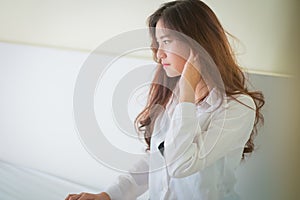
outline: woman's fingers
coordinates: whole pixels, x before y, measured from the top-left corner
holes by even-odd
[[[85,193],[83,194],[82,194],[78,200],[96,200],[97,198],[98,197],[94,194]]]
[[[194,102],[195,100],[195,91],[198,84],[201,80],[200,67],[198,60],[198,56],[194,53],[192,49],[191,48],[189,57],[185,64],[184,68],[179,81],[179,88],[180,92],[179,101],[182,102]]]
[[[86,193],[81,193],[79,194],[69,194],[65,200],[78,200],[81,196],[85,194]]]
[[[110,200],[110,198],[107,194],[103,192],[103,193],[98,194],[84,193],[85,192],[78,194],[69,194],[65,200]]]
[[[78,195],[76,194],[70,194],[64,199],[66,200],[70,200],[71,197],[75,195]]]
[[[187,60],[189,64],[190,64],[195,67],[197,67],[197,62],[199,65],[198,60],[199,62],[198,58],[199,59],[198,55],[194,53],[194,50],[190,49],[188,60]]]
[[[189,56],[188,61],[192,62],[194,59],[194,53],[192,49],[190,49],[190,53]]]
[[[198,60],[198,56],[194,54],[193,50],[191,48],[190,52],[190,55],[184,67],[182,74],[183,83],[191,84],[190,85],[194,90],[196,86],[201,79],[200,68]]]

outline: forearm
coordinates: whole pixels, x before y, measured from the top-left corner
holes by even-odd
[[[180,83],[179,90],[180,90],[179,97],[179,102],[189,102],[194,103],[195,101],[195,90],[196,86],[192,85],[186,81],[184,80],[183,79]]]
[[[189,83],[185,81],[186,82],[181,82],[180,87],[179,102],[190,102],[192,103],[197,102],[207,96],[209,92],[207,87],[203,79],[201,79],[198,83],[196,82],[191,82]]]
[[[195,105],[188,103],[179,103],[175,109],[173,117],[171,121],[170,129],[167,133],[165,141],[165,149],[164,153],[170,176],[177,177],[184,177],[192,174],[197,171],[202,170],[230,152],[235,150],[244,148],[245,145],[250,136],[253,126],[255,118],[255,111],[250,109],[237,101],[232,101],[221,106],[212,115],[209,113],[203,113],[199,117],[199,121],[195,119],[196,116],[194,112]],[[255,109],[255,104],[251,97],[247,97],[238,97],[239,101]],[[196,126],[199,122],[209,120],[211,120],[208,127],[202,129],[201,123],[197,126]]]
[[[130,169],[128,174],[124,174],[119,176],[117,180],[113,184],[106,188],[106,192],[110,197],[110,198],[114,200],[115,199],[135,199],[143,193],[148,189],[148,184],[149,166],[148,162],[149,156],[147,153],[143,158],[133,165],[134,166]]]

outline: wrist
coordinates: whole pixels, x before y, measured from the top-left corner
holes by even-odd
[[[103,198],[101,199],[107,200],[111,200],[111,199],[108,193],[105,192],[101,192],[99,195]]]
[[[195,93],[194,88],[189,85],[185,84],[182,84],[180,88],[179,89],[179,102],[190,102],[194,103],[195,101]]]
[[[195,101],[195,97],[194,92],[180,92],[179,98],[179,102],[189,102],[194,103]]]

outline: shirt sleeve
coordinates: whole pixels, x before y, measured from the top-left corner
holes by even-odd
[[[232,99],[226,106],[223,105],[210,114],[211,120],[207,130],[202,130],[201,123],[201,117],[196,117],[196,108],[195,104],[188,102],[179,103],[175,108],[171,121],[170,128],[166,134],[164,154],[169,175],[178,178],[185,177],[205,168],[213,163],[233,150],[244,147],[251,134],[255,118],[255,109],[254,110]],[[254,102],[251,97],[244,95],[237,99],[252,108],[256,108]]]
[[[135,199],[141,195],[148,190],[148,186],[149,164],[149,155],[147,154],[140,160],[138,162],[134,164],[133,168],[130,169],[128,174],[124,175],[120,175],[115,182],[111,186],[107,187],[105,191],[109,195],[112,200],[131,200]]]

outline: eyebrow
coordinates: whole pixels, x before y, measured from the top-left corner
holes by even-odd
[[[172,35],[168,34],[166,35],[164,35],[159,38],[160,39],[167,38],[165,37],[170,37]],[[157,36],[156,39],[157,41]]]

